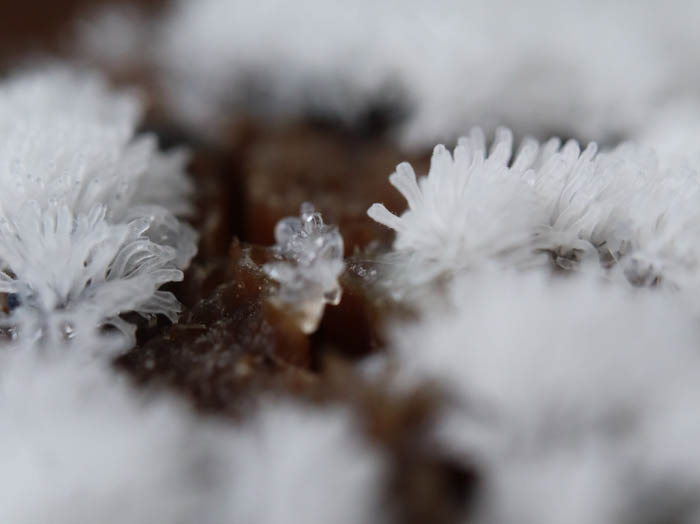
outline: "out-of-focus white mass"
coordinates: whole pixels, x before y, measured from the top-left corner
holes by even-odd
[[[264,0],[253,3],[237,0],[181,0],[155,22],[152,63],[161,69],[161,80],[172,111],[210,134],[217,121],[235,108],[253,108],[275,118],[311,112],[353,121],[384,102],[404,109],[408,115],[398,131],[403,144],[428,145],[454,138],[474,124],[492,130],[498,125],[510,126],[519,134],[533,134],[541,138],[557,133],[607,143],[634,134],[659,108],[677,97],[697,98],[700,77],[695,66],[700,52],[695,30],[700,21],[700,10],[695,2],[682,0],[660,3],[625,0],[618,2],[537,0],[532,2],[428,0],[341,3],[310,0],[290,3],[282,0]]]
[[[100,363],[84,357],[99,340],[91,340],[82,351],[38,355],[34,350],[0,354],[0,461],[0,487],[5,492],[0,507],[0,521],[21,524],[53,523],[58,524],[147,524],[155,522],[166,524],[199,523],[276,524],[290,521],[290,512],[306,523],[348,522],[380,523],[384,463],[377,450],[360,435],[359,427],[351,412],[338,406],[316,409],[296,403],[261,400],[258,412],[235,426],[196,415],[175,398],[133,391],[126,379]]]
[[[694,514],[685,504],[700,498],[700,476],[697,472],[698,456],[692,444],[700,435],[694,406],[700,401],[700,355],[697,350],[700,333],[696,320],[681,305],[651,290],[613,287],[597,277],[581,275],[562,279],[500,271],[485,271],[456,280],[445,297],[423,303],[421,322],[396,326],[393,336],[399,383],[406,387],[427,380],[447,392],[451,399],[435,432],[436,440],[453,455],[478,464],[484,483],[470,521],[489,523],[533,522],[550,523],[625,522],[647,512]]]

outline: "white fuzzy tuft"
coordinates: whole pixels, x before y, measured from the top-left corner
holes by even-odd
[[[369,217],[397,231],[394,249],[405,254],[409,261],[413,280],[425,281],[443,272],[479,267],[485,263],[497,262],[518,264],[530,257],[533,232],[545,219],[531,186],[531,168],[537,157],[529,147],[524,148],[509,167],[512,154],[512,136],[509,130],[500,129],[489,153],[482,130],[475,128],[468,138],[461,139],[452,156],[443,146],[437,146],[434,150],[428,175],[417,180],[411,165],[401,164],[390,178],[391,182],[408,201],[408,210],[399,217],[394,216],[382,204],[375,204],[368,211]]]
[[[144,234],[150,226],[150,219],[142,217],[123,224],[108,224],[103,206],[96,206],[88,213],[74,217],[66,206],[52,205],[43,210],[35,201],[30,201],[15,214],[14,218],[0,222],[0,243],[3,247],[0,261],[5,269],[0,272],[0,291],[13,295],[16,310],[11,321],[18,323],[20,337],[34,337],[48,343],[55,343],[56,336],[68,339],[111,325],[121,327],[118,316],[123,311],[134,311],[144,314],[164,314],[174,322],[180,309],[179,303],[171,293],[157,290],[163,283],[182,280],[182,272],[171,264],[177,255],[172,247],[155,244]]]
[[[629,142],[599,153],[595,142],[582,149],[576,141],[570,140],[564,146],[556,137],[543,144],[529,138],[524,140],[517,154],[512,158],[512,134],[501,127],[487,155],[483,132],[477,128],[467,137],[460,140],[453,157],[442,145],[435,148],[428,175],[417,179],[411,165],[401,164],[389,180],[407,200],[408,209],[398,218],[379,203],[367,210],[370,217],[397,232],[393,252],[386,260],[391,263],[391,285],[402,287],[424,283],[439,275],[453,275],[487,265],[520,268],[542,265],[544,252],[559,269],[604,273],[637,286],[659,286],[692,294],[700,289],[700,217],[697,203],[700,192],[700,166],[689,161],[670,164],[672,155],[664,154],[661,163],[653,150]]]
[[[4,292],[13,294],[13,309],[4,323],[17,326],[19,335],[51,344],[112,325],[129,334],[132,329],[117,317],[122,313],[163,314],[175,321],[180,306],[172,294],[157,290],[164,283],[182,279],[182,271],[196,252],[196,233],[174,216],[190,213],[189,195],[193,190],[184,170],[188,155],[183,151],[160,153],[155,137],[134,135],[143,108],[131,94],[111,92],[99,76],[56,67],[22,73],[0,85],[0,183],[4,189],[0,199],[0,260]]]

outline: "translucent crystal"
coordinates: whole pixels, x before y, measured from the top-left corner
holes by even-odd
[[[302,204],[299,217],[286,217],[277,223],[274,231],[276,243],[274,250],[278,261],[264,265],[264,269],[268,276],[280,284],[279,291],[273,300],[279,305],[289,309],[297,319],[302,330],[307,333],[315,331],[322,316],[325,304],[338,305],[343,292],[337,279],[344,269],[343,256],[343,240],[336,226],[325,225],[321,215],[309,202]]]
[[[61,328],[61,333],[66,340],[74,339],[75,335],[74,327],[69,321],[68,323],[67,321],[62,323]]]

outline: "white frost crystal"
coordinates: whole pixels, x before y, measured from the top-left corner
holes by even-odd
[[[177,255],[174,248],[156,244],[143,235],[152,222],[146,216],[121,224],[111,224],[106,221],[104,206],[95,206],[89,213],[73,216],[68,207],[54,204],[43,210],[35,201],[29,201],[13,218],[0,220],[0,244],[2,248],[2,262],[7,269],[0,271],[0,291],[13,295],[17,305],[10,320],[21,325],[25,336],[40,336],[48,341],[58,334],[68,338],[92,333],[96,326],[108,324],[130,332],[130,328],[117,317],[121,312],[162,313],[174,321],[180,305],[172,293],[157,290],[163,283],[182,279],[182,272],[171,264]]]
[[[443,146],[436,146],[428,175],[417,180],[412,167],[406,163],[400,164],[389,180],[407,200],[409,209],[397,218],[381,204],[374,204],[368,211],[370,218],[397,231],[394,249],[406,255],[413,281],[423,282],[445,271],[472,268],[496,261],[514,263],[526,262],[531,250],[532,237],[537,226],[544,221],[543,210],[539,207],[530,183],[533,176],[532,167],[537,158],[538,148],[528,142],[511,162],[513,136],[507,129],[500,129],[489,152],[483,132],[476,127],[468,137],[461,139],[452,156]]]
[[[490,265],[515,268],[539,266],[545,261],[541,254],[546,253],[556,267],[567,270],[586,270],[621,278],[636,286],[666,285],[669,289],[700,290],[700,217],[697,197],[700,193],[700,170],[691,163],[669,168],[667,154],[662,165],[652,149],[624,143],[611,150],[599,152],[595,142],[582,149],[574,139],[563,145],[556,137],[542,144],[527,137],[514,156],[512,132],[500,128],[488,153],[483,132],[476,127],[467,138],[461,138],[453,156],[442,146],[435,147],[429,174],[418,179],[410,165],[401,163],[389,180],[408,201],[408,209],[398,218],[381,204],[375,204],[367,211],[371,218],[397,231],[392,262],[394,283],[400,286],[421,284],[441,275],[452,275]]]
[[[310,203],[305,203],[301,206],[300,217],[287,217],[278,222],[275,228],[276,243],[274,250],[280,260],[265,265],[264,269],[269,276],[280,284],[279,292],[274,299],[278,303],[290,308],[297,314],[301,328],[306,334],[316,330],[326,304],[336,305],[340,302],[342,291],[338,279],[344,268],[343,257],[343,240],[336,226],[325,225],[322,218]]]
[[[0,184],[3,190],[0,200],[0,291],[12,295],[13,308],[3,324],[18,327],[19,337],[28,337],[45,344],[89,334],[109,324],[130,336],[132,328],[118,317],[121,313],[163,314],[175,321],[180,305],[171,293],[157,290],[164,283],[182,279],[182,272],[196,251],[196,233],[175,217],[189,214],[191,185],[184,172],[187,155],[184,151],[159,152],[155,137],[134,134],[143,108],[132,94],[111,92],[100,77],[55,66],[42,70],[24,72],[0,84]]]

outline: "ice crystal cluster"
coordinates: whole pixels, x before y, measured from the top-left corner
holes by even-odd
[[[275,254],[280,260],[266,264],[263,268],[269,277],[279,283],[279,291],[273,300],[280,306],[293,311],[303,332],[310,333],[315,331],[320,321],[326,304],[336,305],[340,302],[342,291],[338,279],[344,268],[343,255],[343,240],[336,226],[331,226],[324,224],[321,214],[315,211],[314,205],[307,203],[302,204],[299,217],[287,217],[277,223],[274,233],[276,241],[274,248]]]
[[[99,76],[58,66],[26,71],[4,81],[0,87],[0,179],[3,189],[0,204],[0,291],[11,297],[11,312],[3,321],[17,336],[48,345],[83,335],[88,336],[109,326],[131,336],[133,328],[119,317],[122,313],[162,314],[175,321],[180,304],[171,293],[159,289],[164,283],[179,280],[195,251],[195,231],[175,217],[188,214],[190,185],[184,171],[187,155],[182,151],[160,152],[155,136],[135,134],[143,110],[136,94],[112,92]]]
[[[374,204],[367,212],[372,218],[396,231],[395,252],[403,255],[396,272],[409,275],[410,283],[422,283],[442,274],[452,274],[487,265],[521,268],[550,264],[564,270],[598,271],[613,279],[625,280],[634,285],[657,286],[693,292],[700,283],[696,201],[700,185],[697,172],[689,167],[664,168],[653,151],[628,143],[599,153],[594,142],[583,149],[573,140],[563,145],[557,138],[542,144],[533,139],[525,139],[514,155],[512,133],[505,128],[498,129],[489,151],[482,129],[475,128],[468,137],[462,138],[452,154],[442,146],[435,147],[429,173],[417,179],[411,165],[401,164],[389,179],[407,200],[408,208],[399,218],[380,204]]]
[[[418,181],[412,167],[406,163],[400,164],[389,180],[407,200],[409,208],[401,217],[396,217],[381,204],[374,204],[367,212],[373,219],[397,231],[395,250],[408,253],[410,259],[419,259],[420,269],[409,269],[413,274],[425,268],[428,277],[433,273],[440,273],[441,268],[454,269],[477,266],[484,260],[507,258],[517,264],[531,239],[533,231],[544,219],[544,213],[536,204],[536,199],[529,186],[533,175],[531,168],[537,158],[538,148],[534,143],[528,142],[509,168],[512,150],[512,134],[501,128],[491,151],[487,152],[484,134],[480,129],[474,129],[469,137],[462,138],[453,155],[443,146],[437,146],[434,151],[429,174]]]

